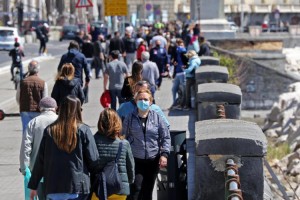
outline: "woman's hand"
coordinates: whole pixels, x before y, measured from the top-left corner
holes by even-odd
[[[37,195],[37,190],[31,190],[30,195],[30,200],[34,200],[34,199]]]
[[[161,156],[159,160],[159,167],[162,168],[166,167],[167,165],[167,158],[165,156]]]

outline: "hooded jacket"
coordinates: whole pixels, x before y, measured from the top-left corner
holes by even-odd
[[[60,71],[64,63],[72,63],[75,68],[75,77],[80,79],[81,81],[82,86],[83,84],[83,77],[82,72],[84,69],[85,77],[85,81],[88,82],[90,81],[89,73],[89,69],[87,63],[86,57],[76,49],[70,49],[67,53],[62,56],[60,62],[58,66],[58,71]]]
[[[189,59],[189,63],[188,68],[187,68],[183,71],[186,73],[186,77],[187,79],[190,78],[195,78],[195,72],[197,68],[201,65],[201,61],[199,57],[197,56],[199,55],[196,55],[194,56]]]
[[[68,95],[74,95],[78,98],[80,99],[82,105],[85,98],[81,85],[81,82],[79,78],[75,78],[71,80],[65,79],[56,81],[51,94],[51,97],[55,99],[58,105],[60,105],[63,99]]]

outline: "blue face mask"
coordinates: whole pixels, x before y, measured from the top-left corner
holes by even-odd
[[[149,109],[150,105],[150,101],[138,100],[137,102],[137,106],[140,110],[145,111],[147,111]]]

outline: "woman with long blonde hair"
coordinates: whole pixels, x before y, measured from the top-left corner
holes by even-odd
[[[45,129],[43,138],[41,142],[39,152],[33,169],[31,178],[27,187],[31,189],[31,200],[36,196],[36,190],[41,179],[44,177],[45,189],[45,193],[47,199],[56,200],[65,200],[69,199],[84,200],[88,197],[90,188],[89,173],[98,171],[102,168],[99,164],[99,156],[93,135],[89,127],[82,122],[81,109],[81,102],[74,96],[68,95],[62,102],[58,118],[56,121]]]
[[[81,100],[81,104],[83,103],[85,98],[82,87],[81,86],[81,80],[78,78],[74,77],[75,71],[75,69],[72,63],[67,63],[62,66],[62,67],[57,76],[56,79],[51,95],[52,98],[54,98],[59,106],[60,108],[60,105],[63,99],[68,95],[74,95]]]

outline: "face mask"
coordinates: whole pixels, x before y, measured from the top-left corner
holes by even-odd
[[[137,102],[137,106],[140,110],[145,111],[147,111],[149,109],[150,105],[150,101],[138,100]]]
[[[160,45],[156,45],[157,48],[160,48]]]

